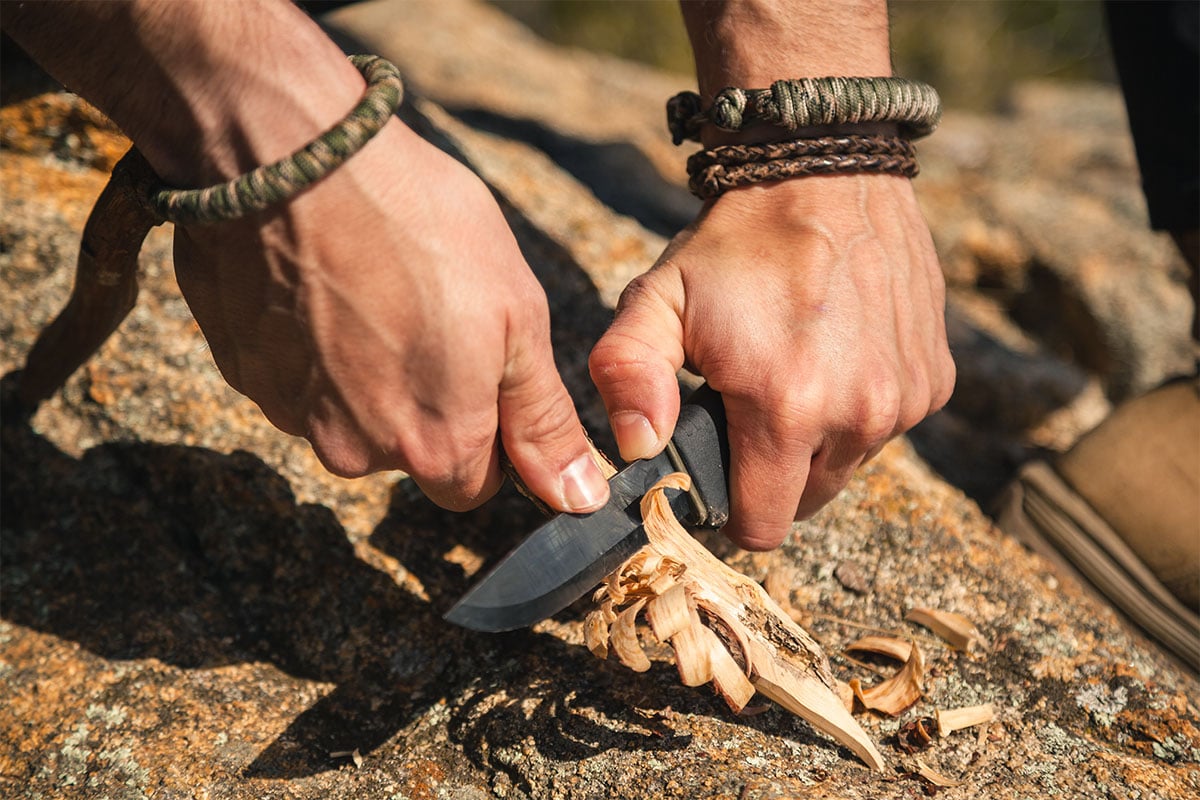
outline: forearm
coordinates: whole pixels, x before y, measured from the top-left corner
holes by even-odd
[[[332,42],[305,15],[285,0],[249,3],[150,0],[123,2],[30,2],[3,5],[3,29],[53,76],[103,110],[132,138],[165,181],[184,187],[213,183],[290,154],[336,122],[360,99],[365,83]]]
[[[694,2],[683,1],[681,7],[695,58],[699,92],[706,105],[724,87],[763,88],[780,79],[835,76],[879,77],[892,75],[890,56],[886,0],[706,0]],[[702,137],[706,146],[764,137],[764,132],[751,132],[748,136],[727,134],[707,125]]]

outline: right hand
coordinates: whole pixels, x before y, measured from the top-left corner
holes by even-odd
[[[503,478],[499,465],[500,443],[529,488],[558,511],[593,511],[608,499],[608,486],[591,460],[585,435],[552,358],[547,301],[487,187],[471,172],[393,119],[363,150],[316,185],[281,207],[251,218],[207,226],[179,227],[174,241],[177,280],[226,380],[257,403],[274,426],[309,440],[322,463],[333,473],[351,477],[386,469],[404,469],[437,504],[457,511],[477,506],[495,493]]]

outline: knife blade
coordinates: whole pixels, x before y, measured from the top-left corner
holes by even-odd
[[[499,632],[529,626],[560,611],[588,591],[648,542],[641,520],[639,504],[642,496],[663,476],[682,469],[692,476],[696,494],[668,490],[668,500],[677,517],[686,524],[720,528],[728,517],[727,473],[728,447],[725,435],[724,410],[719,393],[702,386],[683,405],[672,441],[673,447],[651,459],[634,462],[609,480],[611,499],[601,510],[583,515],[559,514],[532,533],[486,575],[443,616],[446,620],[471,629],[487,632]]]

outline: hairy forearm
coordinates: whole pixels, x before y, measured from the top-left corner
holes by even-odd
[[[353,106],[363,91],[364,81],[320,29],[286,0],[246,3],[187,0],[130,0],[126,2],[5,2],[1,19],[5,31],[53,76],[107,113],[137,144],[164,180],[183,186],[211,183],[288,155],[335,122]]]
[[[699,92],[707,105],[723,87],[764,88],[779,79],[834,76],[878,77],[891,75],[887,5],[885,0],[685,0],[680,4],[695,58]],[[709,127],[704,133],[704,143],[709,146],[748,137],[724,134]]]

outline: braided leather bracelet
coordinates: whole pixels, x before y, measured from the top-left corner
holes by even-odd
[[[696,152],[687,159],[687,168],[690,175],[706,167],[714,165],[736,166],[772,160],[818,155],[843,154],[865,154],[915,156],[915,147],[904,138],[867,135],[840,135],[751,144],[725,145]]]
[[[153,212],[162,220],[185,224],[210,223],[238,218],[260,211],[291,198],[330,173],[356,153],[384,126],[398,108],[403,98],[403,86],[398,68],[378,56],[355,55],[348,58],[367,80],[368,88],[362,99],[346,117],[309,144],[277,162],[259,167],[226,183],[201,189],[185,190],[159,186],[150,191],[148,200]]]
[[[729,145],[698,152],[688,159],[689,187],[694,195],[707,200],[718,196],[731,189],[752,184],[810,176],[843,173],[871,173],[901,175],[912,178],[920,171],[911,142],[898,137],[860,136],[840,136],[749,145]]]

